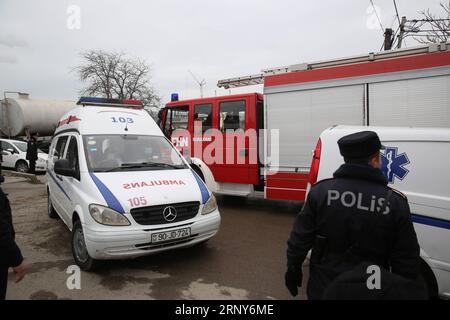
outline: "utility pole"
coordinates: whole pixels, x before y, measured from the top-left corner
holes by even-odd
[[[402,44],[402,42],[405,32],[405,25],[407,21],[406,17],[404,15],[401,20],[400,28],[400,32],[398,38],[398,43],[397,48],[400,49]]]
[[[393,29],[389,28],[386,28],[384,35],[384,50],[390,50],[392,49],[393,39]]]

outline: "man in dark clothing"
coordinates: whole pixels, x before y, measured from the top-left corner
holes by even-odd
[[[23,259],[21,252],[15,242],[15,233],[12,222],[11,210],[10,208],[9,201],[1,188],[0,189],[0,300],[4,300],[6,296],[8,273],[9,268],[12,267],[16,276],[16,283],[22,280],[25,275],[25,270],[22,263]]]
[[[36,134],[32,134],[27,143],[27,148],[26,159],[29,160],[30,165],[29,172],[29,173],[34,174],[35,174],[35,168],[36,162],[38,159],[38,154],[37,141]]]
[[[311,248],[310,275],[307,290],[308,299],[321,299],[326,288],[340,274],[350,271],[364,261],[369,261],[377,266],[390,268],[393,273],[411,279],[417,279],[419,272],[419,256],[420,250],[415,231],[411,220],[408,202],[404,195],[388,187],[386,179],[381,170],[380,151],[383,147],[376,133],[368,130],[343,137],[337,142],[345,162],[334,174],[334,178],[321,181],[312,187],[301,212],[297,217],[288,242],[287,257],[287,271],[285,277],[286,285],[292,295],[296,296],[302,283],[302,275],[301,266]],[[374,226],[371,231],[367,233],[367,224]]]

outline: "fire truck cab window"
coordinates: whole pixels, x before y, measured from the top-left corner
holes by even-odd
[[[221,102],[219,106],[219,119],[220,131],[224,132],[227,130],[235,130],[240,129],[245,130],[245,101],[231,101],[229,102]]]
[[[179,129],[187,130],[188,128],[189,114],[189,107],[178,107],[170,109],[172,110],[171,122],[172,120],[172,131]]]
[[[206,131],[212,128],[212,104],[200,104],[194,106],[194,129],[195,133],[201,133]],[[199,126],[198,122],[202,123],[201,124],[201,130],[198,130],[198,126]]]

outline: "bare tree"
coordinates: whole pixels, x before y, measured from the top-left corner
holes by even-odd
[[[411,25],[409,27],[411,33],[416,33],[416,35],[412,35],[413,38],[420,43],[434,43],[447,42],[450,36],[450,1],[447,3],[440,3],[440,5],[443,10],[443,16],[438,16],[432,13],[430,9],[425,10],[418,12],[422,15],[422,19],[412,20],[410,21]]]
[[[82,94],[101,96],[106,98],[129,99],[137,99],[143,101],[144,105],[148,109],[160,106],[160,98],[156,93],[150,82],[151,76],[151,67],[143,60],[136,58],[128,58],[124,53],[107,52],[100,50],[91,50],[82,53],[83,63],[75,68],[81,81],[88,84],[82,91]]]

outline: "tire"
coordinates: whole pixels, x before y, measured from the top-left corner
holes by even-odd
[[[59,217],[58,213],[57,213],[52,204],[51,197],[50,199],[50,194],[51,193],[47,192],[48,198],[47,204],[48,214],[49,218],[54,219],[58,219]]]
[[[84,235],[81,223],[79,220],[74,222],[72,233],[72,251],[73,257],[76,263],[82,270],[87,271],[93,271],[98,265],[98,261],[89,256],[86,246]]]
[[[22,160],[20,160],[16,162],[15,169],[18,172],[24,173],[28,173],[29,169],[28,163]]]

